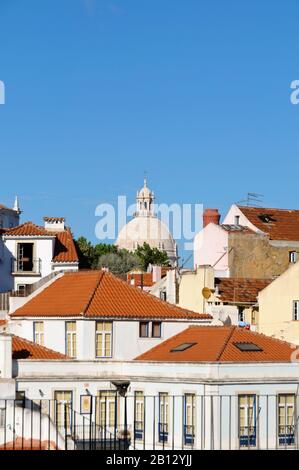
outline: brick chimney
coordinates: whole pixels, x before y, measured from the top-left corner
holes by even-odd
[[[209,223],[213,223],[217,225],[219,225],[220,217],[220,213],[219,215],[218,209],[214,209],[208,208],[204,210],[203,217],[203,227],[207,226]]]

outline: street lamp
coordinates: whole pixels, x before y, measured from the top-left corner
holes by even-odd
[[[128,438],[128,434],[127,413],[127,396],[126,396],[130,382],[128,381],[124,381],[118,380],[120,381],[113,381],[111,382],[116,388],[119,395],[124,398],[124,439],[127,444]]]

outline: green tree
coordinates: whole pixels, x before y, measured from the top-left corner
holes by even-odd
[[[96,269],[98,265],[99,259],[102,255],[113,253],[117,253],[117,247],[113,245],[107,244],[102,243],[94,245],[84,237],[80,236],[76,242],[77,251],[79,258],[79,265],[81,269]]]
[[[168,257],[166,251],[162,251],[157,248],[151,248],[148,243],[144,242],[143,246],[138,246],[134,253],[139,259],[143,270],[146,271],[149,265],[149,264],[163,266],[169,266]]]
[[[141,265],[140,260],[135,254],[123,249],[116,253],[112,253],[104,254],[99,258],[97,268],[108,268],[111,273],[119,275],[125,274],[134,269],[140,269]]]

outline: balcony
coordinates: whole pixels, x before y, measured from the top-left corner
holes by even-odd
[[[12,260],[12,274],[15,275],[21,275],[25,276],[36,275],[40,275],[41,273],[41,260],[39,259],[33,259],[28,257],[28,258],[22,257],[24,258],[19,258]]]

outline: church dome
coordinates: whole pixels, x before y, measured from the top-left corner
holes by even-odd
[[[120,248],[124,248],[130,251],[135,251],[137,247],[147,243],[153,248],[157,248],[162,251],[166,251],[169,260],[172,265],[175,265],[177,260],[177,249],[176,244],[166,224],[164,223],[154,215],[154,194],[147,186],[146,179],[143,188],[137,192],[136,205],[136,211],[133,219],[126,224],[120,231],[115,244]]]

